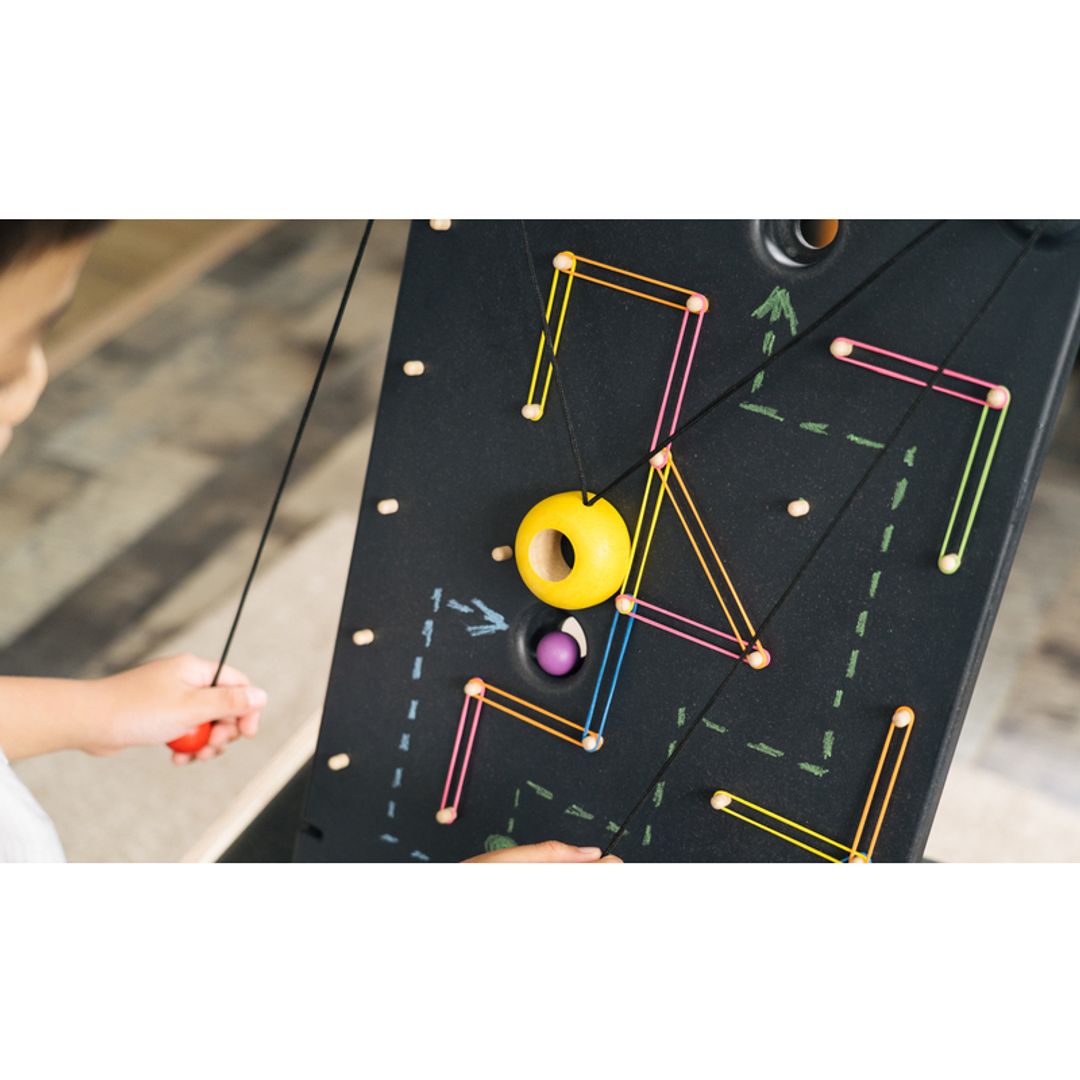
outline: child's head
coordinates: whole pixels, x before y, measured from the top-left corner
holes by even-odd
[[[95,232],[105,223],[96,221],[0,221],[0,454],[10,442],[13,428],[31,413],[47,381],[47,372],[42,344],[44,333],[69,302]]]

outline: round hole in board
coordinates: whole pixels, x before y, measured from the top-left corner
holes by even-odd
[[[834,242],[839,232],[839,219],[807,219],[795,221],[795,230],[796,236],[808,249],[816,251],[826,248]]]
[[[559,629],[574,639],[579,647],[580,657],[583,660],[587,656],[588,650],[587,640],[584,629],[576,617],[570,616],[560,624]]]
[[[767,220],[756,223],[761,245],[770,260],[788,268],[807,268],[815,265],[831,254],[843,235],[843,223],[837,219],[799,219],[795,220]]]
[[[550,528],[538,531],[529,545],[529,560],[535,573],[546,581],[553,582],[563,581],[570,574],[573,564],[573,549],[568,539],[563,533]]]

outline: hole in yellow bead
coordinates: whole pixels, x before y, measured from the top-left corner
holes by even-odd
[[[553,529],[543,529],[536,534],[529,546],[529,561],[535,573],[547,582],[558,582],[569,576],[572,568],[572,558],[568,559],[564,553],[564,543],[570,545],[566,535]]]

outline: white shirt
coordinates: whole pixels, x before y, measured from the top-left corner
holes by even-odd
[[[65,862],[64,851],[52,821],[14,772],[2,749],[0,749],[0,862]]]

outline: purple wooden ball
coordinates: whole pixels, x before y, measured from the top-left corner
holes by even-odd
[[[550,675],[557,677],[565,676],[576,667],[580,659],[580,651],[577,641],[570,635],[561,631],[553,631],[544,635],[537,644],[536,651],[537,662],[543,671]]]

